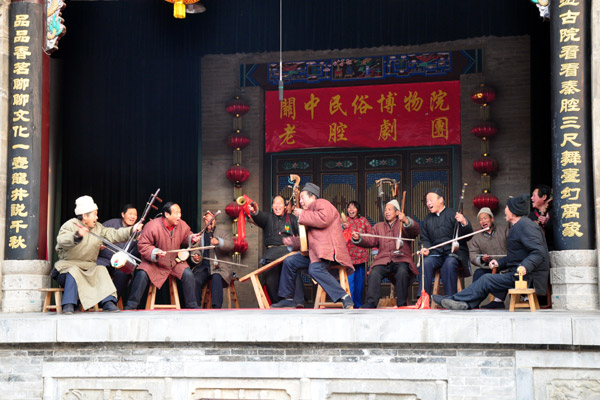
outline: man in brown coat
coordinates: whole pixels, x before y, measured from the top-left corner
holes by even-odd
[[[166,251],[190,247],[199,241],[200,235],[192,233],[190,227],[181,218],[181,210],[178,204],[167,202],[162,209],[162,216],[147,223],[140,236],[138,243],[138,249],[142,259],[132,285],[130,296],[125,309],[130,310],[137,308],[149,281],[160,289],[169,276],[172,275],[181,280],[184,294],[184,303],[186,308],[199,308],[196,298],[194,276],[186,261],[182,261],[177,258],[177,253]]]
[[[376,308],[381,296],[381,281],[388,276],[394,284],[397,306],[406,306],[408,289],[418,273],[411,256],[410,241],[403,241],[402,247],[396,252],[396,240],[362,236],[357,231],[352,234],[352,242],[358,246],[367,248],[378,247],[379,251],[369,272],[368,279],[366,303],[361,308]],[[414,239],[420,234],[420,227],[414,220],[402,213],[397,200],[392,200],[385,205],[385,222],[379,222],[371,229],[374,235],[398,238],[402,230],[402,238]]]
[[[296,277],[299,269],[308,269],[308,274],[321,286],[334,302],[342,301],[344,308],[352,308],[354,304],[351,298],[328,270],[329,266],[336,263],[345,266],[353,272],[354,268],[343,236],[341,219],[337,210],[329,201],[319,198],[320,188],[312,183],[307,183],[300,194],[300,204],[303,209],[295,208],[294,213],[298,218],[298,224],[306,225],[309,251],[309,255],[305,256],[299,253],[285,259],[283,263],[278,294],[283,300],[270,306],[277,308],[288,307],[295,308],[294,295]],[[284,238],[284,244],[289,245],[297,244],[297,238]]]

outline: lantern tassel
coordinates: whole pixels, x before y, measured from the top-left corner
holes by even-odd
[[[174,2],[174,18],[183,19],[186,17],[186,6],[182,0],[179,0]]]

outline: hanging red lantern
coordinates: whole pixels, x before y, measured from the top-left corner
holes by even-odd
[[[230,148],[239,150],[245,148],[250,142],[250,138],[247,136],[241,133],[232,133],[227,139],[227,144]]]
[[[239,215],[242,208],[236,201],[233,201],[226,206],[225,209],[226,214],[232,218],[238,218]]]
[[[472,133],[477,137],[481,139],[485,138],[489,138],[494,136],[498,133],[498,129],[495,123],[490,121],[486,121],[472,128]]]
[[[248,169],[242,166],[232,166],[226,171],[226,176],[230,181],[236,185],[240,185],[248,179],[250,175]]]
[[[238,253],[242,253],[242,254],[246,252],[248,248],[248,244],[246,240],[238,237],[234,239],[234,247],[233,251]]]
[[[498,161],[493,158],[487,157],[483,157],[478,159],[473,162],[473,166],[474,170],[482,174],[489,174],[498,171]]]
[[[481,84],[479,88],[474,91],[471,96],[472,101],[480,105],[486,105],[494,101],[496,97],[495,90],[491,87]]]
[[[245,114],[250,110],[250,106],[240,99],[240,96],[235,96],[234,100],[230,101],[226,106],[226,111],[235,117],[239,117]]]
[[[473,200],[473,204],[476,208],[480,209],[484,207],[489,207],[493,211],[498,208],[499,200],[496,196],[488,193],[483,193],[476,196]]]

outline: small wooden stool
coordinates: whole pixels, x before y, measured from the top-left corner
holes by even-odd
[[[433,288],[432,293],[438,295],[439,293],[440,284],[441,280],[441,268],[440,268],[435,271],[434,280],[434,284]],[[458,275],[457,284],[457,292],[459,292],[463,290],[463,286],[462,277]]]
[[[62,307],[61,303],[62,299],[62,294],[65,290],[62,288],[42,288],[37,290],[46,293],[43,308],[43,312],[47,312],[50,310],[55,310],[58,314],[62,313]],[[55,305],[51,305],[52,297],[54,293],[54,299]]]
[[[170,297],[171,304],[155,304],[156,298],[156,294],[157,290],[156,286],[151,283],[149,287],[148,296],[145,309],[147,310],[162,309],[181,309],[178,290],[177,285],[177,281],[175,277],[169,275]]]
[[[326,301],[327,294],[321,286],[322,285],[318,285],[317,291],[314,304],[314,309],[327,308],[343,308],[343,304],[341,302],[335,303]],[[351,295],[350,290],[346,268],[345,266],[339,265],[332,265],[327,269],[333,269],[338,271],[339,280],[341,287],[345,290],[348,295]]]
[[[512,312],[517,308],[529,308],[533,312],[540,308],[535,289],[509,289],[508,293],[511,297],[510,302],[510,306],[509,311]],[[521,301],[520,299],[521,295],[527,295],[529,301]]]
[[[225,288],[228,306],[227,308],[232,309],[232,300],[235,305],[235,308],[240,308],[238,299],[237,294],[234,283],[238,278],[234,276],[227,287]],[[202,295],[200,307],[202,308],[211,309],[212,307],[211,284],[211,280],[209,280],[202,290]]]

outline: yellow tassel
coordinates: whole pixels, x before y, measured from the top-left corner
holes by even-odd
[[[174,17],[177,18],[182,19],[186,17],[186,7],[182,0],[181,0],[174,2]]]

